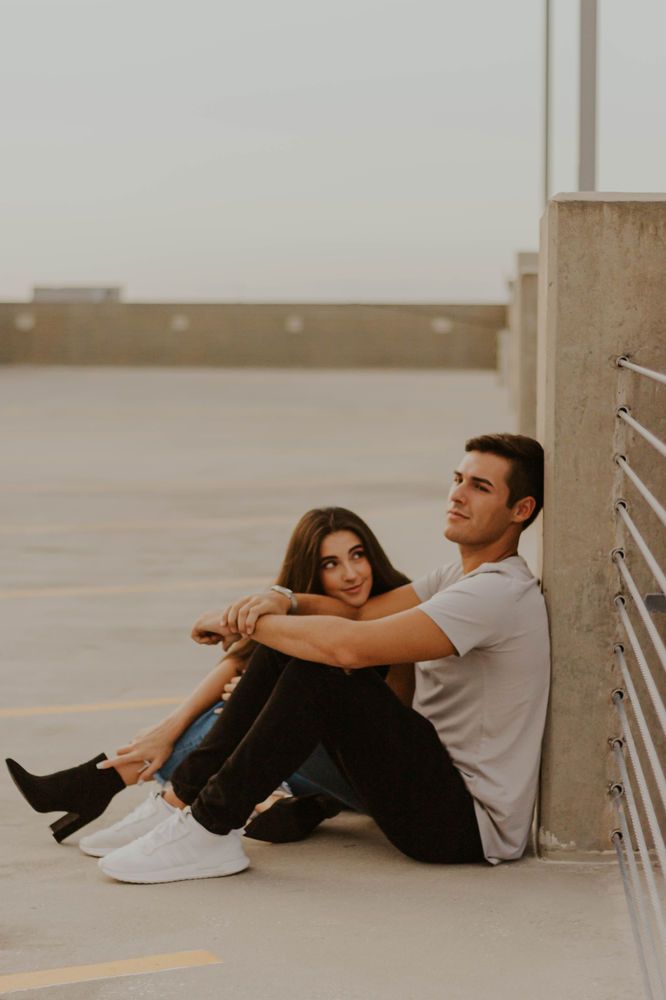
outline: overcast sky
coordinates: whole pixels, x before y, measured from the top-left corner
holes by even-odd
[[[121,284],[126,300],[503,301],[515,251],[536,249],[542,189],[542,0],[241,0],[0,0],[1,220],[0,299],[29,298],[33,284]],[[663,190],[666,185],[666,135],[664,129],[666,5],[660,0],[600,0],[600,190]],[[573,190],[576,176],[578,0],[554,0],[554,190]]]

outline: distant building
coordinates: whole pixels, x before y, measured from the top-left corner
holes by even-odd
[[[81,303],[96,304],[114,302],[119,302],[121,298],[121,287],[117,286],[102,287],[88,286],[34,286],[32,300],[36,302],[55,303]]]

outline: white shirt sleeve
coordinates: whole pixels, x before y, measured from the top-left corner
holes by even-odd
[[[484,572],[473,576],[465,577],[432,597],[420,606],[420,610],[426,613],[447,636],[461,657],[472,649],[491,646],[505,636],[512,623],[515,604],[515,595],[510,582],[504,574],[490,572]]]
[[[432,571],[411,584],[421,602],[427,601],[449,584],[461,571],[459,564],[451,563],[438,568]]]

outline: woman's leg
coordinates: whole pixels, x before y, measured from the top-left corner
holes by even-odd
[[[102,814],[111,800],[125,785],[122,776],[114,769],[99,770],[96,765],[106,759],[105,753],[100,755],[80,765],[50,774],[40,776],[32,774],[11,758],[6,760],[7,767],[16,786],[32,808],[39,812],[66,812],[64,816],[49,825],[58,843]]]
[[[183,733],[177,741],[169,758],[155,774],[155,780],[163,785],[170,781],[173,772],[191,752],[197,748],[218,719],[219,709],[224,708],[225,702],[221,701],[198,717]]]
[[[322,793],[335,799],[348,808],[358,812],[366,812],[366,807],[350,783],[343,775],[325,748],[320,743],[293,775],[287,779],[287,783],[297,797]]]

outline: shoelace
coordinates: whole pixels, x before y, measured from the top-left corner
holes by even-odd
[[[142,819],[151,815],[155,807],[155,799],[161,796],[159,792],[154,792],[126,816],[114,824],[114,829],[118,830],[138,820]]]
[[[143,844],[146,848],[155,848],[171,840],[179,833],[178,828],[186,823],[187,815],[190,811],[188,806],[184,809],[179,809],[140,839]]]

